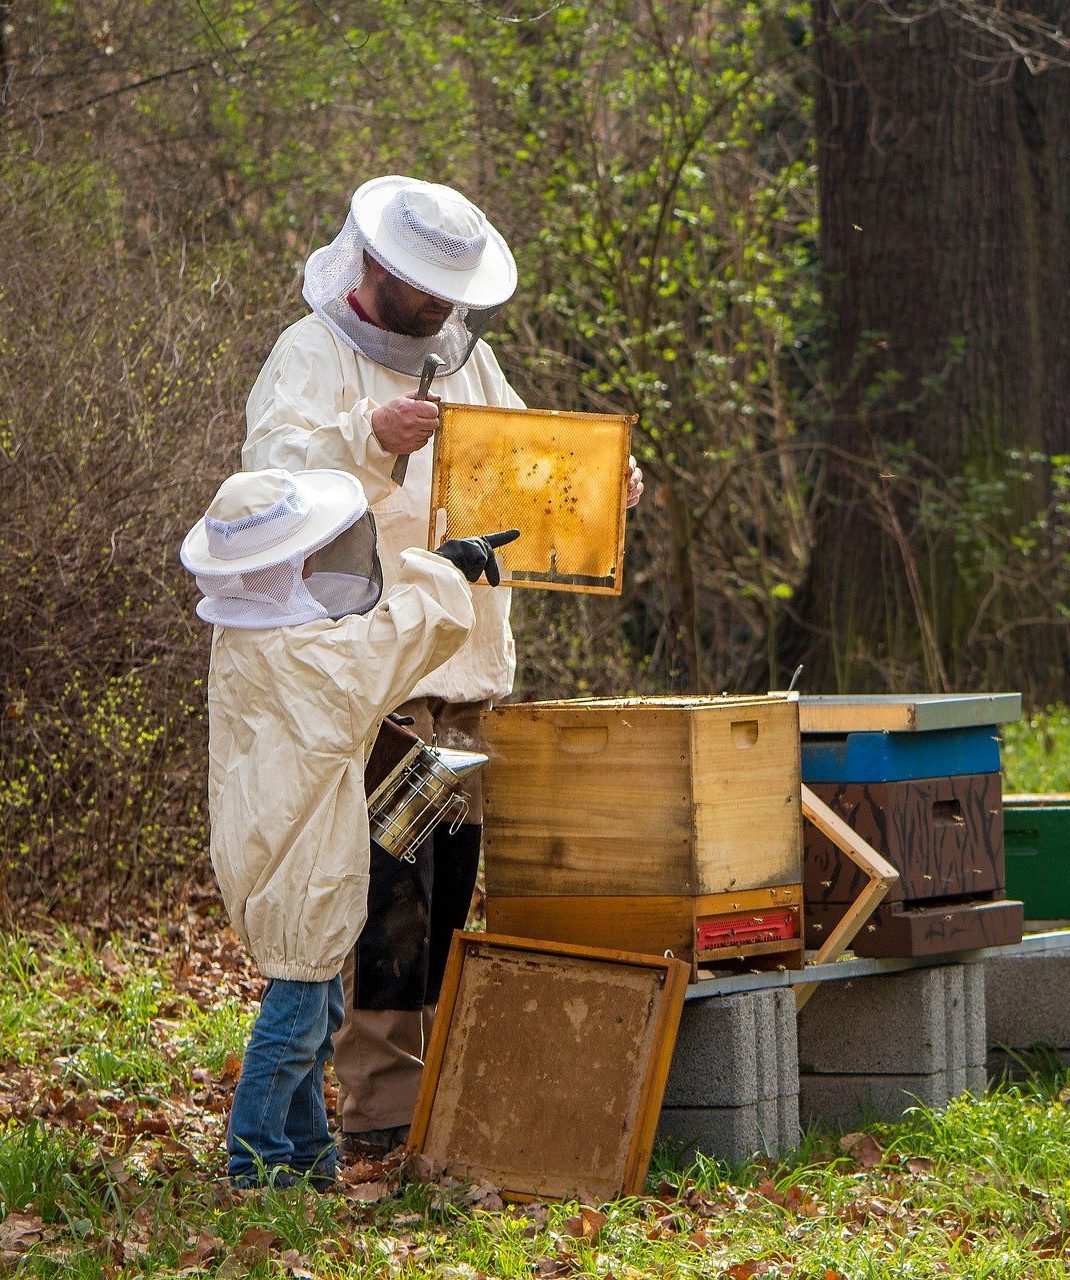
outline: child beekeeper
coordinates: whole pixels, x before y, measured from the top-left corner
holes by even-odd
[[[418,681],[457,651],[474,624],[469,581],[499,579],[493,549],[517,534],[447,541],[437,552],[407,550],[398,582],[383,599],[373,520],[360,481],[339,470],[270,470],[231,475],[183,543],[180,557],[203,593],[196,612],[214,626],[209,679],[209,803],[212,862],[231,921],[268,980],[234,1097],[227,1134],[228,1174],[235,1187],[293,1184],[307,1175],[320,1187],[334,1179],[336,1156],[323,1099],[323,1070],[343,1015],[341,967],[365,922],[370,849],[363,769],[367,749],[383,717],[407,698]]]

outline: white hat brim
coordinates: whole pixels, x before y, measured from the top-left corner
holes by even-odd
[[[185,537],[179,554],[186,570],[201,576],[222,576],[266,568],[282,563],[298,553],[310,554],[325,545],[364,515],[368,509],[367,498],[359,481],[348,473],[330,469],[318,469],[292,473],[291,477],[296,487],[304,492],[311,505],[308,517],[300,529],[280,542],[248,556],[224,560],[209,553],[208,530],[203,516]]]
[[[409,252],[389,235],[383,224],[383,210],[401,188],[424,185],[412,178],[390,175],[365,182],[352,196],[351,210],[358,230],[376,258],[432,295],[454,304],[478,308],[499,306],[511,297],[517,286],[517,270],[512,254],[500,233],[487,221],[487,241],[480,263],[470,270],[450,270],[437,267]]]

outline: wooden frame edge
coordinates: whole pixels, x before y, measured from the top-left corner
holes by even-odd
[[[837,959],[847,948],[894,882],[899,879],[899,872],[813,792],[803,783],[801,793],[803,817],[816,827],[868,877],[867,885],[835,927],[813,958],[811,963],[822,964]],[[797,1012],[803,1007],[816,988],[816,983],[801,983],[794,986]]]
[[[470,405],[441,401],[438,405],[438,427],[433,438],[430,502],[428,516],[427,550],[435,550],[437,514],[444,499],[444,482],[440,466],[440,444],[446,419],[445,414],[448,409],[481,410],[497,414],[503,412],[521,414],[527,417],[537,414],[550,418],[561,417],[597,419],[601,421],[617,420],[621,428],[621,469],[625,476],[632,446],[632,430],[638,421],[638,414],[577,412],[484,405]],[[615,571],[612,584],[599,586],[584,586],[562,582],[553,583],[507,579],[505,585],[522,589],[536,589],[619,597],[623,590],[623,566],[627,518],[627,490],[623,487],[617,517]],[[405,468],[400,469],[400,479],[392,476],[399,485],[404,480]]]
[[[460,979],[466,938],[483,938],[483,934],[467,934],[462,930],[454,930],[441,987],[445,999],[440,995],[432,1025],[407,1145],[411,1150],[420,1151],[426,1139],[432,1108],[444,1059],[448,1032],[452,1022],[460,987]]]
[[[641,1087],[638,1107],[639,1117],[625,1161],[622,1173],[622,1195],[638,1196],[642,1194],[652,1154],[663,1099],[676,1042],[686,990],[692,975],[692,965],[672,957],[662,957],[665,967],[665,980],[657,1012],[653,1034],[655,1048]]]

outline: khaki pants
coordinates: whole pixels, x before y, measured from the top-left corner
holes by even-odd
[[[423,957],[409,975],[408,991],[423,988],[423,996],[406,1000],[406,1008],[385,1008],[367,992],[376,983],[368,978],[367,939],[376,935],[380,958],[383,954],[383,921],[370,919],[361,940],[347,959],[342,972],[345,996],[344,1024],[334,1038],[334,1068],[339,1084],[339,1118],[345,1134],[407,1125],[411,1121],[444,958],[445,941],[452,927],[462,927],[471,901],[475,872],[474,858],[471,862],[471,876],[440,876],[441,891],[436,899],[433,876],[430,881],[430,902],[425,909],[416,903],[404,923],[409,933],[423,936],[405,939],[405,964],[418,954]],[[450,704],[440,700],[416,699],[397,708],[399,714],[414,716],[414,729],[427,742],[435,735],[440,746],[471,750],[479,749],[479,716],[489,703]],[[469,775],[465,792],[470,809],[456,839],[469,850],[477,850],[482,820],[481,771]],[[435,855],[450,856],[451,839],[441,825],[436,832]],[[387,937],[396,924],[391,920],[385,932]]]

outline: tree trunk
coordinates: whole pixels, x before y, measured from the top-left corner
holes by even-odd
[[[1070,140],[1070,72],[1057,68],[1035,77],[1007,46],[935,9],[911,21],[897,22],[880,0],[816,0],[815,21],[822,266],[829,323],[828,369],[831,406],[826,493],[809,580],[800,598],[800,628],[785,655],[785,668],[799,656],[808,663],[803,686],[812,690],[941,689],[1025,682],[1017,664],[1029,664],[1030,690],[1050,696],[1061,689],[1067,662],[1066,632],[1053,604],[1017,563],[1012,535],[1048,501],[1048,466],[1008,467],[1007,450],[1047,454],[1067,452],[1070,415],[1070,171],[1064,162]],[[1015,629],[1015,614],[1040,615],[1045,624]],[[1001,653],[998,635],[1014,637]]]

